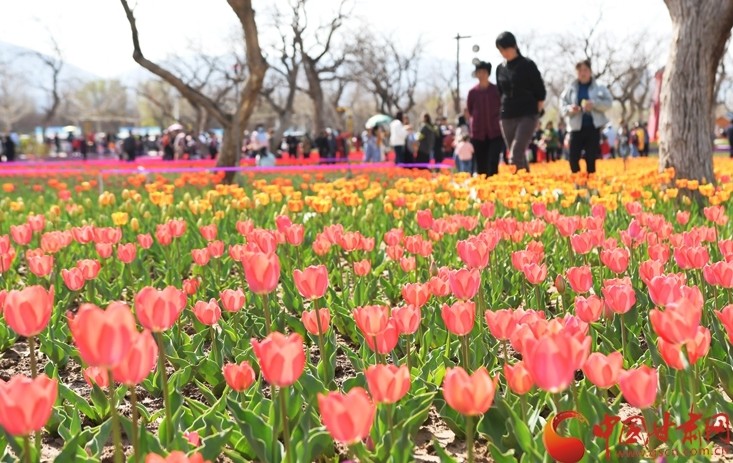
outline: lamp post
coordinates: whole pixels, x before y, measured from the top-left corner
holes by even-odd
[[[462,36],[458,32],[454,38],[456,41],[456,96],[454,99],[454,109],[457,115],[460,115],[461,111],[460,81],[460,40],[470,38],[470,36]]]

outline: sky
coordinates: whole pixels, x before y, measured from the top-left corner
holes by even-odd
[[[630,30],[645,28],[661,36],[670,36],[671,23],[663,0],[447,0],[351,0],[353,15],[364,20],[375,33],[389,35],[400,44],[414,44],[419,36],[425,42],[426,59],[455,64],[456,44],[452,37],[459,33],[472,37],[461,41],[461,62],[468,70],[474,57],[498,63],[500,58],[493,45],[496,35],[505,29],[515,32],[521,45],[523,34],[555,34],[590,27],[602,13],[601,29],[620,36]],[[51,51],[49,34],[53,34],[60,46],[65,60],[100,77],[111,78],[137,69],[133,60],[130,30],[119,0],[0,0],[3,22],[0,32],[0,40],[45,52]],[[135,9],[143,52],[149,58],[156,60],[183,53],[195,45],[212,54],[225,53],[237,25],[236,18],[225,0],[128,0]],[[287,8],[287,0],[253,0],[263,44],[275,42],[272,21],[268,19],[273,4]],[[309,13],[312,20],[328,21],[339,0],[310,0]],[[476,44],[480,48],[477,54],[471,50]]]

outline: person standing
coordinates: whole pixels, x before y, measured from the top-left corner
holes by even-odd
[[[560,141],[559,143],[558,132],[554,128],[552,121],[548,121],[546,124],[545,129],[542,136],[542,140],[544,145],[546,154],[546,158],[548,162],[552,162],[559,159],[560,147],[559,149]]]
[[[515,36],[509,32],[503,32],[496,38],[496,46],[505,61],[497,67],[497,85],[501,98],[501,128],[507,147],[511,153],[512,161],[518,170],[523,169],[529,170],[526,156],[526,152],[536,130],[538,118],[544,113],[544,103],[546,96],[546,89],[541,75],[534,62],[522,56],[518,48]]]
[[[471,143],[473,147],[473,171],[488,177],[497,174],[500,157],[504,147],[500,122],[501,102],[499,89],[489,81],[492,65],[488,62],[480,61],[475,68],[475,76],[478,80],[477,84],[469,90],[467,97],[467,105],[465,111],[465,117],[470,123],[470,129]]]
[[[430,114],[426,113],[423,116],[422,124],[419,131],[418,140],[417,154],[415,159],[415,163],[420,164],[429,164],[431,156],[431,153],[434,147],[436,134],[435,129],[432,124]],[[419,168],[427,168],[426,166],[422,166]]]
[[[436,123],[434,127],[436,132],[435,143],[433,150],[433,155],[435,166],[443,163],[444,157],[444,153],[443,148],[445,133],[444,135],[445,126],[445,122],[442,117],[438,116],[436,119]]]
[[[127,161],[132,162],[135,160],[137,152],[137,145],[135,137],[130,131],[129,134],[124,140],[123,143],[123,149],[127,156]]]
[[[5,137],[3,149],[4,147],[4,154],[7,162],[14,162],[15,160],[16,145],[10,133]]]
[[[604,112],[611,108],[613,99],[608,89],[604,86],[597,83],[593,78],[590,60],[584,60],[576,64],[577,79],[572,82],[563,92],[560,99],[561,113],[565,118],[570,134],[570,164],[572,173],[579,172],[581,155],[585,153],[587,174],[595,173],[595,164],[600,154],[600,129],[609,122]]]
[[[381,157],[382,131],[379,126],[375,126],[370,129],[365,141],[364,158],[364,163],[381,162]]]
[[[730,158],[733,158],[733,118],[725,131],[727,138],[729,142]]]
[[[395,115],[394,119],[391,121],[389,127],[390,135],[389,139],[390,145],[395,154],[395,164],[401,164],[405,162],[405,142],[407,137],[407,133],[404,126],[404,116],[402,111],[398,111]]]

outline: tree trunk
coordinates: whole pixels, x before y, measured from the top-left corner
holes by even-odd
[[[319,134],[326,128],[325,115],[325,99],[321,82],[318,72],[316,68],[316,64],[313,60],[306,56],[304,56],[304,68],[308,83],[308,94],[311,99],[313,104],[314,114],[315,133]]]
[[[238,130],[234,128],[234,123],[230,126],[224,126],[222,139],[217,160],[217,167],[231,167],[239,165],[242,147],[243,130],[240,118],[240,127]],[[224,177],[226,183],[231,183],[235,176],[236,172],[232,171],[226,171]]]
[[[673,23],[673,33],[669,56],[664,73],[661,97],[659,170],[673,166],[677,178],[693,179],[703,182],[714,182],[713,167],[713,109],[716,72],[733,24],[733,0],[665,0]]]

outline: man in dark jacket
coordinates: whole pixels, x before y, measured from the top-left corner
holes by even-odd
[[[137,141],[131,131],[123,142],[123,149],[127,156],[128,162],[132,162],[135,160],[137,151]]]
[[[7,162],[11,162],[15,161],[15,156],[16,146],[10,134],[5,137],[3,149],[4,147],[4,152]]]

